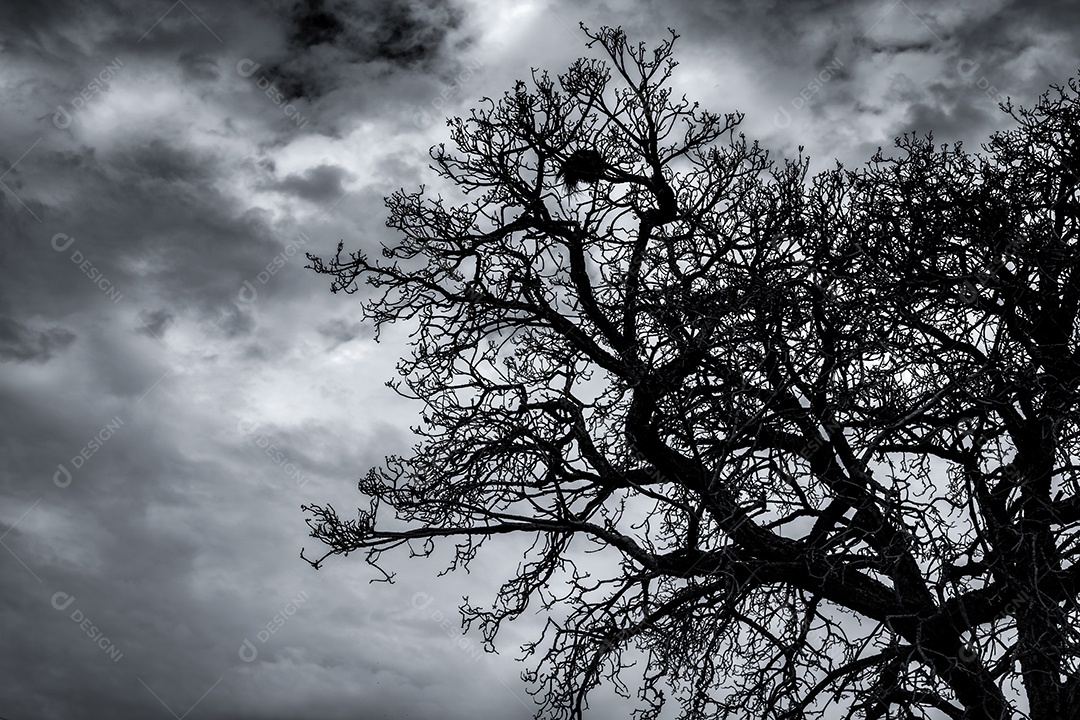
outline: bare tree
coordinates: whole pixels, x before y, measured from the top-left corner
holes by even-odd
[[[479,625],[490,647],[501,624],[538,602],[553,615],[540,638],[523,648],[541,717],[581,717],[590,691],[607,679],[622,693],[629,658],[639,656],[638,716],[656,718],[671,689],[686,718],[913,717],[1056,720],[1080,717],[1078,413],[1077,135],[1080,110],[1075,84],[1046,94],[1033,110],[1009,111],[1019,126],[994,135],[980,156],[907,135],[856,172],[839,166],[810,178],[805,157],[778,164],[737,132],[741,114],[713,115],[671,92],[673,34],[654,51],[629,43],[620,29],[584,30],[610,60],[581,59],[555,80],[543,73],[449,124],[456,151],[433,147],[434,170],[462,192],[459,205],[421,190],[389,196],[389,224],[401,237],[378,264],[358,252],[310,264],[348,294],[371,285],[363,313],[377,326],[407,322],[417,330],[395,390],[425,405],[412,458],[390,457],[358,484],[371,503],[356,519],[341,519],[331,506],[305,506],[313,536],[330,548],[322,557],[359,551],[378,569],[385,552],[402,548],[426,556],[443,540],[457,547],[451,568],[466,567],[485,541],[511,532],[535,538],[529,554],[489,608],[463,604],[463,626]],[[583,566],[581,550],[598,552]]]

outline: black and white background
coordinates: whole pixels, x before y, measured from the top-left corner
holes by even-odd
[[[362,503],[354,481],[387,453],[407,453],[419,409],[384,388],[408,339],[391,331],[377,345],[359,320],[357,297],[330,295],[327,280],[305,269],[304,252],[329,255],[338,241],[373,254],[387,241],[382,196],[433,181],[425,150],[448,139],[443,119],[509,89],[533,67],[559,72],[587,51],[577,23],[623,25],[632,40],[656,44],[668,26],[678,31],[676,87],[711,110],[746,112],[745,132],[783,158],[804,145],[819,170],[838,160],[855,167],[905,131],[975,147],[993,130],[1010,126],[996,104],[1006,97],[1030,106],[1050,82],[1063,83],[1080,67],[1080,6],[1067,2],[646,2],[494,2],[443,0],[89,2],[0,1],[0,573],[0,716],[10,720],[149,719],[528,718],[533,706],[518,675],[517,645],[540,629],[542,617],[526,618],[501,635],[498,656],[480,653],[478,637],[459,635],[459,597],[488,598],[521,557],[511,544],[481,555],[471,574],[437,578],[441,558],[399,564],[395,585],[368,583],[378,575],[355,556],[316,572],[298,558],[307,539],[300,503],[329,501],[344,512]],[[617,699],[599,700],[595,717],[626,716]]]

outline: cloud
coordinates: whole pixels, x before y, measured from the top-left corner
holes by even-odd
[[[148,336],[161,339],[165,336],[168,326],[175,321],[176,316],[166,310],[156,310],[138,314],[141,325],[136,331]]]
[[[180,55],[177,62],[181,69],[185,80],[192,82],[206,81],[211,82],[217,81],[220,77],[220,69],[217,60],[208,54],[188,52]]]
[[[348,85],[366,65],[375,66],[377,73],[385,75],[414,69],[431,70],[441,61],[448,60],[448,43],[462,24],[464,12],[456,3],[443,0],[376,0],[364,3],[342,1],[306,0],[293,6],[285,32],[286,40],[284,53],[268,62],[266,72],[281,89],[287,99],[305,99],[312,101]]]
[[[297,3],[293,11],[292,20],[293,25],[289,34],[289,44],[294,47],[305,49],[324,44],[332,44],[341,36],[345,29],[345,25],[335,12],[327,11],[324,0],[308,0]]]
[[[75,334],[63,328],[55,327],[44,330],[37,330],[29,327],[12,318],[0,316],[0,363],[9,361],[45,363],[56,353],[64,350],[77,339]]]
[[[364,324],[357,322],[350,322],[339,318],[335,318],[322,324],[317,327],[318,333],[332,342],[330,350],[360,337],[370,337],[371,333]]]
[[[346,179],[353,180],[356,176],[338,166],[330,165],[320,165],[309,169],[299,174],[294,173],[287,176],[279,182],[269,183],[268,187],[279,191],[296,195],[323,207],[328,206],[340,198],[345,192],[343,183]]]

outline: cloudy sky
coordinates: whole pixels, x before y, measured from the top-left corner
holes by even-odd
[[[351,250],[394,241],[384,226],[383,195],[431,180],[425,149],[447,138],[443,118],[503,92],[535,66],[558,72],[587,51],[577,25],[622,24],[632,38],[654,44],[668,25],[679,32],[677,86],[711,110],[746,112],[745,132],[783,158],[804,144],[820,170],[838,159],[855,166],[900,133],[913,130],[976,148],[990,131],[1009,125],[996,106],[1001,96],[1029,105],[1048,85],[1076,74],[1080,6],[1066,2],[813,2],[486,2],[471,0],[240,1],[6,0],[0,6],[0,423],[0,574],[0,717],[10,720],[117,718],[333,719],[531,717],[532,704],[513,658],[543,618],[526,618],[502,635],[497,657],[478,654],[476,637],[458,637],[456,609],[462,595],[487,598],[521,557],[509,544],[480,556],[472,574],[437,578],[442,559],[398,563],[396,584],[370,583],[376,573],[354,556],[316,572],[298,558],[308,539],[301,502],[330,502],[344,511],[361,504],[354,481],[387,453],[406,453],[419,409],[385,388],[404,343],[394,332],[377,345],[358,319],[357,297],[333,296],[326,279],[304,269],[304,251],[326,256],[342,238]],[[615,700],[599,698],[594,717],[626,716]]]

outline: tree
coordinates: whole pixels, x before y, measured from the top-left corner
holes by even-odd
[[[372,288],[363,313],[378,328],[403,321],[417,328],[393,388],[425,406],[412,457],[390,457],[358,483],[370,506],[345,520],[331,506],[305,505],[312,534],[333,554],[360,552],[385,575],[383,554],[403,548],[427,556],[442,542],[456,545],[450,569],[466,568],[484,543],[510,533],[534,538],[529,554],[489,607],[462,605],[463,627],[479,626],[490,648],[501,625],[537,601],[551,616],[541,638],[523,648],[540,717],[581,717],[589,692],[606,679],[625,695],[628,660],[639,656],[638,716],[656,718],[671,689],[686,718],[921,717],[1055,720],[1080,717],[1080,485],[1077,480],[1080,272],[1077,256],[1080,105],[1076,83],[1053,88],[1030,110],[1004,105],[1017,127],[993,134],[982,156],[909,135],[856,171],[837,166],[810,178],[804,156],[778,163],[737,131],[741,114],[717,115],[671,93],[674,33],[654,51],[630,43],[620,29],[583,30],[610,60],[580,59],[555,80],[544,73],[448,124],[456,151],[433,147],[434,170],[463,194],[457,204],[421,190],[388,197],[389,224],[401,237],[376,264],[361,253],[310,259],[313,270],[332,276],[333,292]],[[563,162],[584,148],[598,152],[605,169],[574,193],[557,181]],[[596,551],[601,559],[581,564],[582,550]]]

